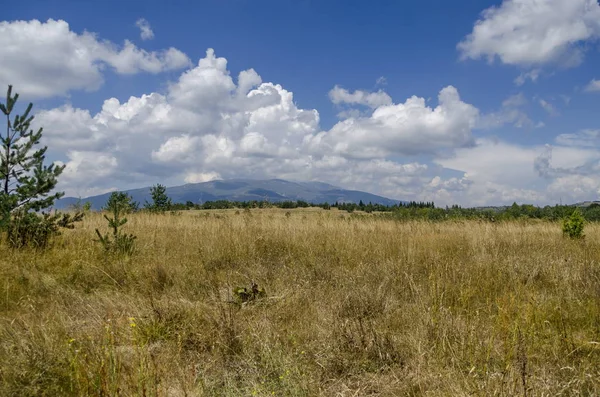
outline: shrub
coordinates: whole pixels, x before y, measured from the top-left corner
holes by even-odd
[[[578,208],[569,217],[564,219],[563,222],[562,228],[564,235],[565,235],[572,239],[580,239],[584,237],[584,226],[585,220]]]
[[[7,226],[7,242],[11,248],[20,248],[27,247],[41,249],[46,248],[51,237],[60,234],[59,227],[73,229],[74,223],[82,220],[84,216],[84,212],[79,212],[73,214],[56,213],[52,215],[48,213],[43,213],[39,215],[35,213],[22,211],[15,214]]]

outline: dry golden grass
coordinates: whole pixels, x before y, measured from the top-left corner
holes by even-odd
[[[91,214],[83,224],[61,236],[47,252],[0,250],[0,395],[333,396],[600,395],[600,225],[587,225],[585,242],[563,239],[558,223],[401,223],[370,216],[353,217],[335,211],[293,210],[252,210],[250,214],[240,211],[185,212],[180,215],[131,214],[125,229],[137,235],[137,253],[131,258],[108,258],[93,240],[95,227],[106,229],[100,214]],[[268,297],[239,306],[230,302],[232,286],[249,286],[253,281],[266,289]]]

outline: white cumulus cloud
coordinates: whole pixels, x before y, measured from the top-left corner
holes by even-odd
[[[174,48],[158,51],[148,51],[138,48],[127,39],[122,46],[98,38],[96,34],[88,32],[78,33],[71,30],[69,24],[62,20],[49,19],[46,23],[37,20],[25,21],[0,22],[0,58],[2,62],[0,69],[0,86],[13,84],[19,93],[31,98],[38,98],[64,95],[73,90],[96,90],[102,85],[107,67],[120,74],[130,74],[142,72],[154,73],[185,68],[191,63],[185,54]]]
[[[314,136],[307,137],[306,145],[321,151],[331,152],[357,158],[371,158],[384,157],[392,154],[405,155],[424,153],[432,153],[440,149],[467,146],[473,142],[472,131],[479,116],[479,109],[462,101],[456,88],[449,86],[440,91],[438,98],[438,106],[434,108],[427,106],[424,98],[414,96],[399,104],[382,105],[375,109],[370,117],[352,117],[339,122],[329,131],[320,133]]]
[[[525,147],[504,142],[500,139],[477,139],[475,133],[487,116],[490,126],[531,124],[523,109],[529,104],[523,93],[508,97],[492,118],[461,99],[457,89],[451,85],[440,90],[436,104],[430,106],[424,98],[416,95],[395,103],[391,98],[372,108],[370,114],[353,114],[328,129],[321,128],[319,113],[313,109],[303,109],[294,100],[294,94],[275,82],[265,82],[252,68],[233,75],[227,67],[227,60],[209,49],[193,68],[185,71],[161,93],[150,93],[120,101],[114,97],[106,99],[97,113],[67,105],[37,112],[35,126],[45,126],[44,143],[50,147],[48,157],[68,165],[58,187],[71,195],[95,194],[116,189],[148,186],[158,182],[169,185],[242,177],[322,181],[347,188],[368,191],[398,199],[433,200],[439,205],[449,204],[478,205],[523,202],[545,203],[556,199],[557,189],[566,183],[562,178],[576,176],[579,185],[565,201],[593,193],[596,167],[600,152],[594,144],[597,135],[593,130],[561,135],[550,153],[543,146]]]
[[[600,38],[600,6],[597,0],[503,0],[500,5],[491,7],[482,12],[481,18],[475,23],[473,30],[458,46],[463,59],[469,58],[474,59],[487,58],[490,62],[497,58],[503,63],[527,67],[552,63],[557,63],[563,66],[577,66],[584,57],[584,43]],[[535,74],[528,77],[534,80]]]
[[[67,105],[38,112],[35,123],[45,127],[44,141],[50,148],[49,156],[67,163],[67,176],[61,178],[59,187],[71,194],[112,190],[118,187],[146,186],[159,182],[165,184],[193,183],[234,177],[277,178],[300,180],[319,180],[350,188],[364,190],[404,199],[417,199],[426,195],[436,196],[437,190],[452,191],[458,182],[442,179],[437,189],[428,185],[436,171],[419,162],[387,158],[407,153],[429,153],[438,148],[462,147],[472,140],[471,129],[479,112],[476,108],[461,101],[455,87],[446,87],[440,92],[438,107],[427,107],[424,99],[415,96],[396,106],[387,99],[374,109],[373,114],[341,122],[328,131],[321,130],[319,114],[316,110],[299,108],[294,101],[293,94],[278,84],[263,81],[253,69],[243,70],[235,79],[227,67],[227,61],[209,49],[196,66],[186,71],[161,94],[152,93],[131,97],[124,103],[115,98],[106,99],[97,114]],[[383,156],[368,155],[375,152],[385,152]]]

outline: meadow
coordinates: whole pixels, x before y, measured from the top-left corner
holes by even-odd
[[[130,214],[123,231],[137,235],[136,251],[131,257],[107,255],[95,241],[94,229],[108,230],[101,214],[90,213],[75,229],[63,232],[46,251],[14,250],[0,244],[0,395],[93,396],[496,396],[600,395],[600,224],[586,224],[586,239],[577,241],[564,238],[558,222],[398,221],[379,216],[314,208],[287,211],[283,209],[203,211],[184,211],[179,214]],[[266,295],[235,295],[234,289],[254,285]]]

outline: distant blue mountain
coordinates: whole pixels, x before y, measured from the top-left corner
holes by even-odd
[[[335,186],[320,182],[293,182],[280,179],[259,180],[243,179],[231,179],[184,185],[167,188],[167,193],[174,203],[184,203],[188,201],[201,204],[207,201],[225,200],[238,201],[266,200],[274,202],[303,200],[312,203],[328,203],[332,204],[336,202],[355,203],[359,202],[388,205],[400,203],[400,201],[391,199],[365,192],[359,191],[342,189]],[[125,191],[142,205],[147,201],[151,201],[150,187]],[[100,195],[84,198],[81,201],[89,201],[94,209],[100,209],[106,202],[111,193],[107,193]],[[77,198],[67,197],[55,202],[55,208],[64,209],[77,202]]]

